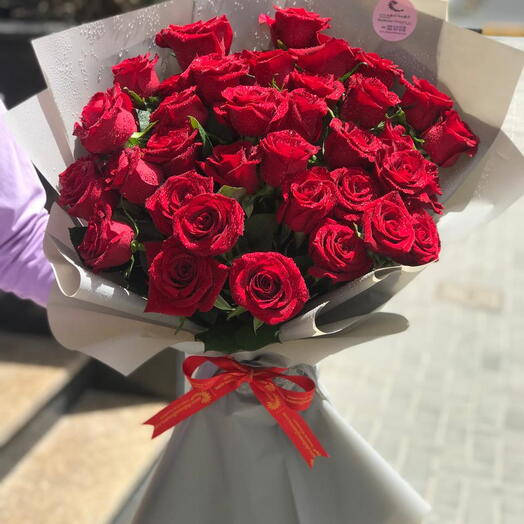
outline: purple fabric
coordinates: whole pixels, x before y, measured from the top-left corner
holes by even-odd
[[[43,238],[48,219],[48,214],[44,207],[46,198],[45,193],[34,168],[29,159],[16,144],[3,119],[3,113],[7,110],[0,100],[0,289],[14,293],[23,298],[31,299],[42,306],[46,304],[54,277],[51,267],[43,252]]]

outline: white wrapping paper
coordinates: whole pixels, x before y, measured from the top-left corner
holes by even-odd
[[[208,524],[259,522],[313,524],[416,524],[429,509],[416,493],[336,414],[326,399],[319,393],[305,418],[333,458],[319,459],[311,472],[265,410],[246,391],[238,391],[202,411],[176,429],[134,524],[165,524],[173,522]],[[303,5],[333,19],[331,33],[397,61],[408,73],[430,79],[452,96],[463,116],[482,140],[476,159],[462,159],[454,168],[443,171],[444,200],[447,210],[438,226],[444,243],[463,236],[500,213],[524,193],[523,132],[512,113],[511,98],[517,84],[523,82],[524,54],[446,23],[432,15],[445,16],[445,3],[437,0],[419,0],[418,24],[411,36],[401,42],[385,42],[373,31],[372,12],[376,2],[369,0],[313,0],[301,2],[276,2],[282,6]],[[231,1],[177,0],[40,39],[33,43],[48,84],[48,90],[13,110],[8,117],[11,127],[44,175],[57,188],[57,175],[80,151],[70,132],[84,105],[93,93],[111,86],[110,67],[124,58],[152,50],[155,31],[163,27],[227,13],[236,34],[234,48],[262,48],[268,44],[267,31],[257,26],[258,13],[272,11],[273,0]],[[71,349],[78,349],[128,374],[170,344],[187,353],[200,353],[204,347],[192,339],[199,326],[189,324],[176,336],[177,319],[143,313],[144,300],[106,279],[91,274],[80,266],[65,230],[71,219],[55,206],[46,239],[46,251],[55,269],[58,282],[49,305],[50,324],[58,340]],[[398,267],[371,273],[310,305],[310,310],[283,326],[278,343],[257,352],[237,354],[236,358],[244,360],[280,361],[287,366],[316,364],[326,356],[374,338],[407,329],[405,318],[379,313],[381,307],[424,268]],[[162,72],[174,72],[177,66],[165,51],[160,51]]]

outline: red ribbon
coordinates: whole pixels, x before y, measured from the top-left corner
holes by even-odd
[[[328,455],[310,428],[298,412],[308,409],[315,394],[315,383],[310,377],[285,375],[286,368],[259,368],[240,364],[233,359],[224,357],[191,356],[186,359],[183,365],[183,370],[193,389],[170,404],[145,423],[154,427],[153,438],[172,428],[182,421],[240,387],[244,383],[248,383],[255,395],[266,409],[275,419],[311,468],[316,457]],[[209,379],[195,379],[192,374],[207,360],[223,371]],[[291,391],[273,383],[276,378],[284,379],[302,388],[305,391]]]

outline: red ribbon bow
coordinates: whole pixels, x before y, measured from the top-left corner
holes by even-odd
[[[183,365],[183,370],[193,389],[170,404],[145,423],[154,427],[153,438],[161,434],[197,412],[240,387],[244,383],[248,383],[255,395],[266,409],[274,418],[304,458],[311,468],[316,457],[328,455],[310,428],[298,412],[308,409],[315,394],[315,383],[310,377],[285,375],[286,368],[259,368],[240,364],[231,358],[221,357],[191,356],[186,359]],[[196,379],[192,377],[195,371],[208,360],[224,372],[207,379]],[[277,378],[285,379],[299,386],[305,391],[292,391],[276,385],[273,380]]]

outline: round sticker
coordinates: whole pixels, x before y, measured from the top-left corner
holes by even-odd
[[[417,22],[417,12],[410,0],[379,0],[373,14],[373,26],[376,33],[385,40],[390,41],[399,41],[408,37],[415,29]]]

